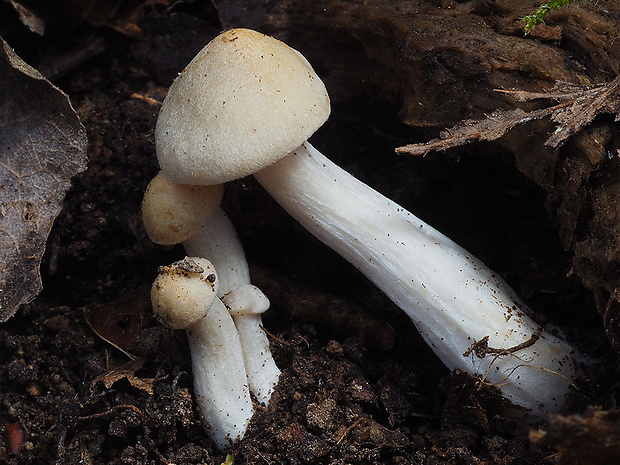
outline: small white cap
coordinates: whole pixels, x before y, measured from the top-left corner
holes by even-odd
[[[298,52],[276,39],[248,29],[233,29],[219,35],[203,48],[173,83],[161,108],[156,127],[155,140],[160,167],[169,179],[180,184],[215,185],[252,174],[274,163],[299,146],[315,132],[328,118],[330,111],[329,99],[325,86],[305,58]]]
[[[174,329],[185,329],[205,317],[208,313],[217,295],[217,276],[211,263],[206,259],[194,257],[186,257],[185,259],[174,263],[169,266],[160,267],[159,274],[151,288],[151,298],[154,311],[163,321],[166,325]]]
[[[205,186],[194,186],[172,183],[160,172],[150,183],[145,192],[142,204],[142,219],[147,233],[153,242],[163,245],[171,245],[183,242],[194,235],[211,214],[219,207],[223,196],[223,185]]]
[[[259,288],[250,284],[246,284],[228,293],[221,299],[232,315],[251,314],[259,314],[263,313],[269,309],[270,303],[269,299],[266,296]]]

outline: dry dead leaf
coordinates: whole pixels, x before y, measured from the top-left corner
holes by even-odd
[[[8,2],[14,9],[18,15],[21,22],[32,32],[41,36],[45,33],[45,23],[37,14],[27,7],[19,2],[12,0],[8,0]]]
[[[142,368],[144,364],[144,359],[135,359],[109,371],[99,376],[93,381],[93,385],[102,381],[106,388],[110,389],[114,383],[123,379],[127,379],[131,386],[146,392],[151,395],[153,394],[153,387],[155,379],[149,378],[142,378],[136,375],[136,372]]]
[[[51,7],[47,2],[32,2],[17,0],[5,0],[17,14],[20,22],[32,32],[43,36],[47,25],[51,25],[51,29],[58,27],[73,29],[86,23],[96,27],[108,27],[122,34],[134,37],[140,37],[140,29],[138,22],[149,13],[155,11],[164,11],[173,4],[175,0],[153,0],[137,2],[129,0],[56,0]]]
[[[113,303],[99,305],[93,309],[84,309],[85,318],[91,329],[101,338],[125,354],[133,360],[134,356],[128,352],[138,347],[137,339],[142,330],[144,321],[152,315],[150,295],[150,287],[144,285],[125,295]]]
[[[43,77],[39,72],[22,61],[6,43],[0,38],[0,113],[0,322],[5,321],[16,312],[20,304],[27,303],[37,296],[42,287],[39,269],[47,238],[54,220],[60,211],[72,177],[86,169],[86,133],[70,103],[67,96]]]
[[[464,145],[471,142],[484,140],[489,141],[499,138],[516,125],[549,116],[557,125],[556,129],[545,142],[546,148],[557,149],[571,136],[575,134],[592,122],[597,115],[605,113],[614,114],[616,122],[620,120],[620,77],[608,83],[586,86],[557,81],[553,88],[546,92],[538,93],[523,91],[498,91],[512,95],[519,102],[547,99],[557,101],[556,105],[528,112],[518,108],[508,111],[498,110],[482,120],[466,120],[455,126],[442,132],[439,138],[420,144],[411,144],[395,149],[400,154],[425,155],[432,151],[440,151]]]

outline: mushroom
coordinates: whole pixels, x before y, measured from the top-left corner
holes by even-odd
[[[217,275],[211,263],[207,259],[187,257],[183,260],[160,268],[158,276],[152,286],[151,295],[154,311],[170,328],[186,330],[190,345],[196,402],[207,432],[218,448],[223,450],[232,442],[242,439],[254,411],[247,384],[247,377],[241,354],[241,343],[230,313],[217,296]]]
[[[219,209],[223,194],[223,185],[203,186],[184,185],[172,183],[160,172],[151,180],[144,194],[142,205],[142,220],[149,238],[158,245],[172,245],[180,243],[195,235],[203,226],[206,219]]]
[[[142,217],[148,235],[154,242],[164,245],[183,243],[186,253],[191,256],[207,257],[218,271],[219,284],[218,295],[229,309],[239,333],[250,390],[259,402],[268,405],[273,390],[278,381],[280,373],[269,348],[269,341],[262,326],[261,314],[269,308],[269,299],[256,287],[251,284],[249,269],[242,245],[231,221],[219,205],[223,194],[222,186],[191,186],[172,183],[160,172],[147,187],[142,204]]]
[[[208,257],[220,272],[220,290],[218,294],[231,313],[240,336],[250,390],[259,402],[267,406],[280,375],[280,371],[273,358],[269,345],[269,341],[263,328],[261,314],[268,310],[270,303],[268,299],[259,288],[251,284],[249,268],[244,251],[233,224],[223,210],[219,207],[197,233],[183,242],[187,254]]]
[[[345,258],[363,273],[409,316],[425,340],[449,369],[460,369],[497,386],[508,400],[539,418],[561,408],[574,378],[578,375],[579,356],[573,346],[533,321],[526,306],[499,276],[454,242],[398,205],[336,166],[306,141],[330,114],[329,99],[324,85],[303,56],[278,40],[248,29],[234,29],[223,33],[203,48],[173,83],[160,111],[156,128],[157,156],[163,172],[172,182],[200,185],[220,184],[250,174],[295,218],[310,232]]]

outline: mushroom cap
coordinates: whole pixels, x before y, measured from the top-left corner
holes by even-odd
[[[221,298],[222,301],[229,310],[232,315],[255,314],[260,314],[266,312],[270,306],[270,302],[266,295],[257,287],[251,284],[247,284],[231,291]]]
[[[194,186],[172,183],[160,172],[149,184],[145,192],[142,204],[142,219],[147,233],[153,242],[163,245],[171,245],[180,243],[193,236],[219,206],[223,196],[223,185],[205,186]]]
[[[159,274],[151,288],[151,299],[154,311],[163,321],[166,325],[174,329],[186,329],[206,316],[217,296],[217,277],[213,266],[207,259],[194,257],[186,257],[185,259],[174,263],[169,266],[160,267]]]
[[[168,179],[176,183],[208,185],[220,184],[249,175],[274,163],[303,143],[327,120],[330,112],[329,98],[325,86],[305,58],[298,52],[275,38],[247,29],[232,29],[219,35],[203,48],[177,78],[170,88],[159,114],[155,134],[158,163]]]

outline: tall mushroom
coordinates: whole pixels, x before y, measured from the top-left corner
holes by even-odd
[[[578,356],[571,345],[542,328],[530,318],[526,307],[504,281],[468,252],[406,210],[356,179],[335,165],[305,141],[330,115],[329,99],[324,85],[302,55],[278,40],[248,29],[232,29],[218,36],[199,53],[173,83],[161,109],[156,128],[157,155],[161,168],[171,181],[186,184],[214,185],[252,174],[278,202],[310,232],[352,263],[406,312],[427,342],[448,368],[464,370],[498,386],[506,398],[539,418],[560,408],[578,370]]]

